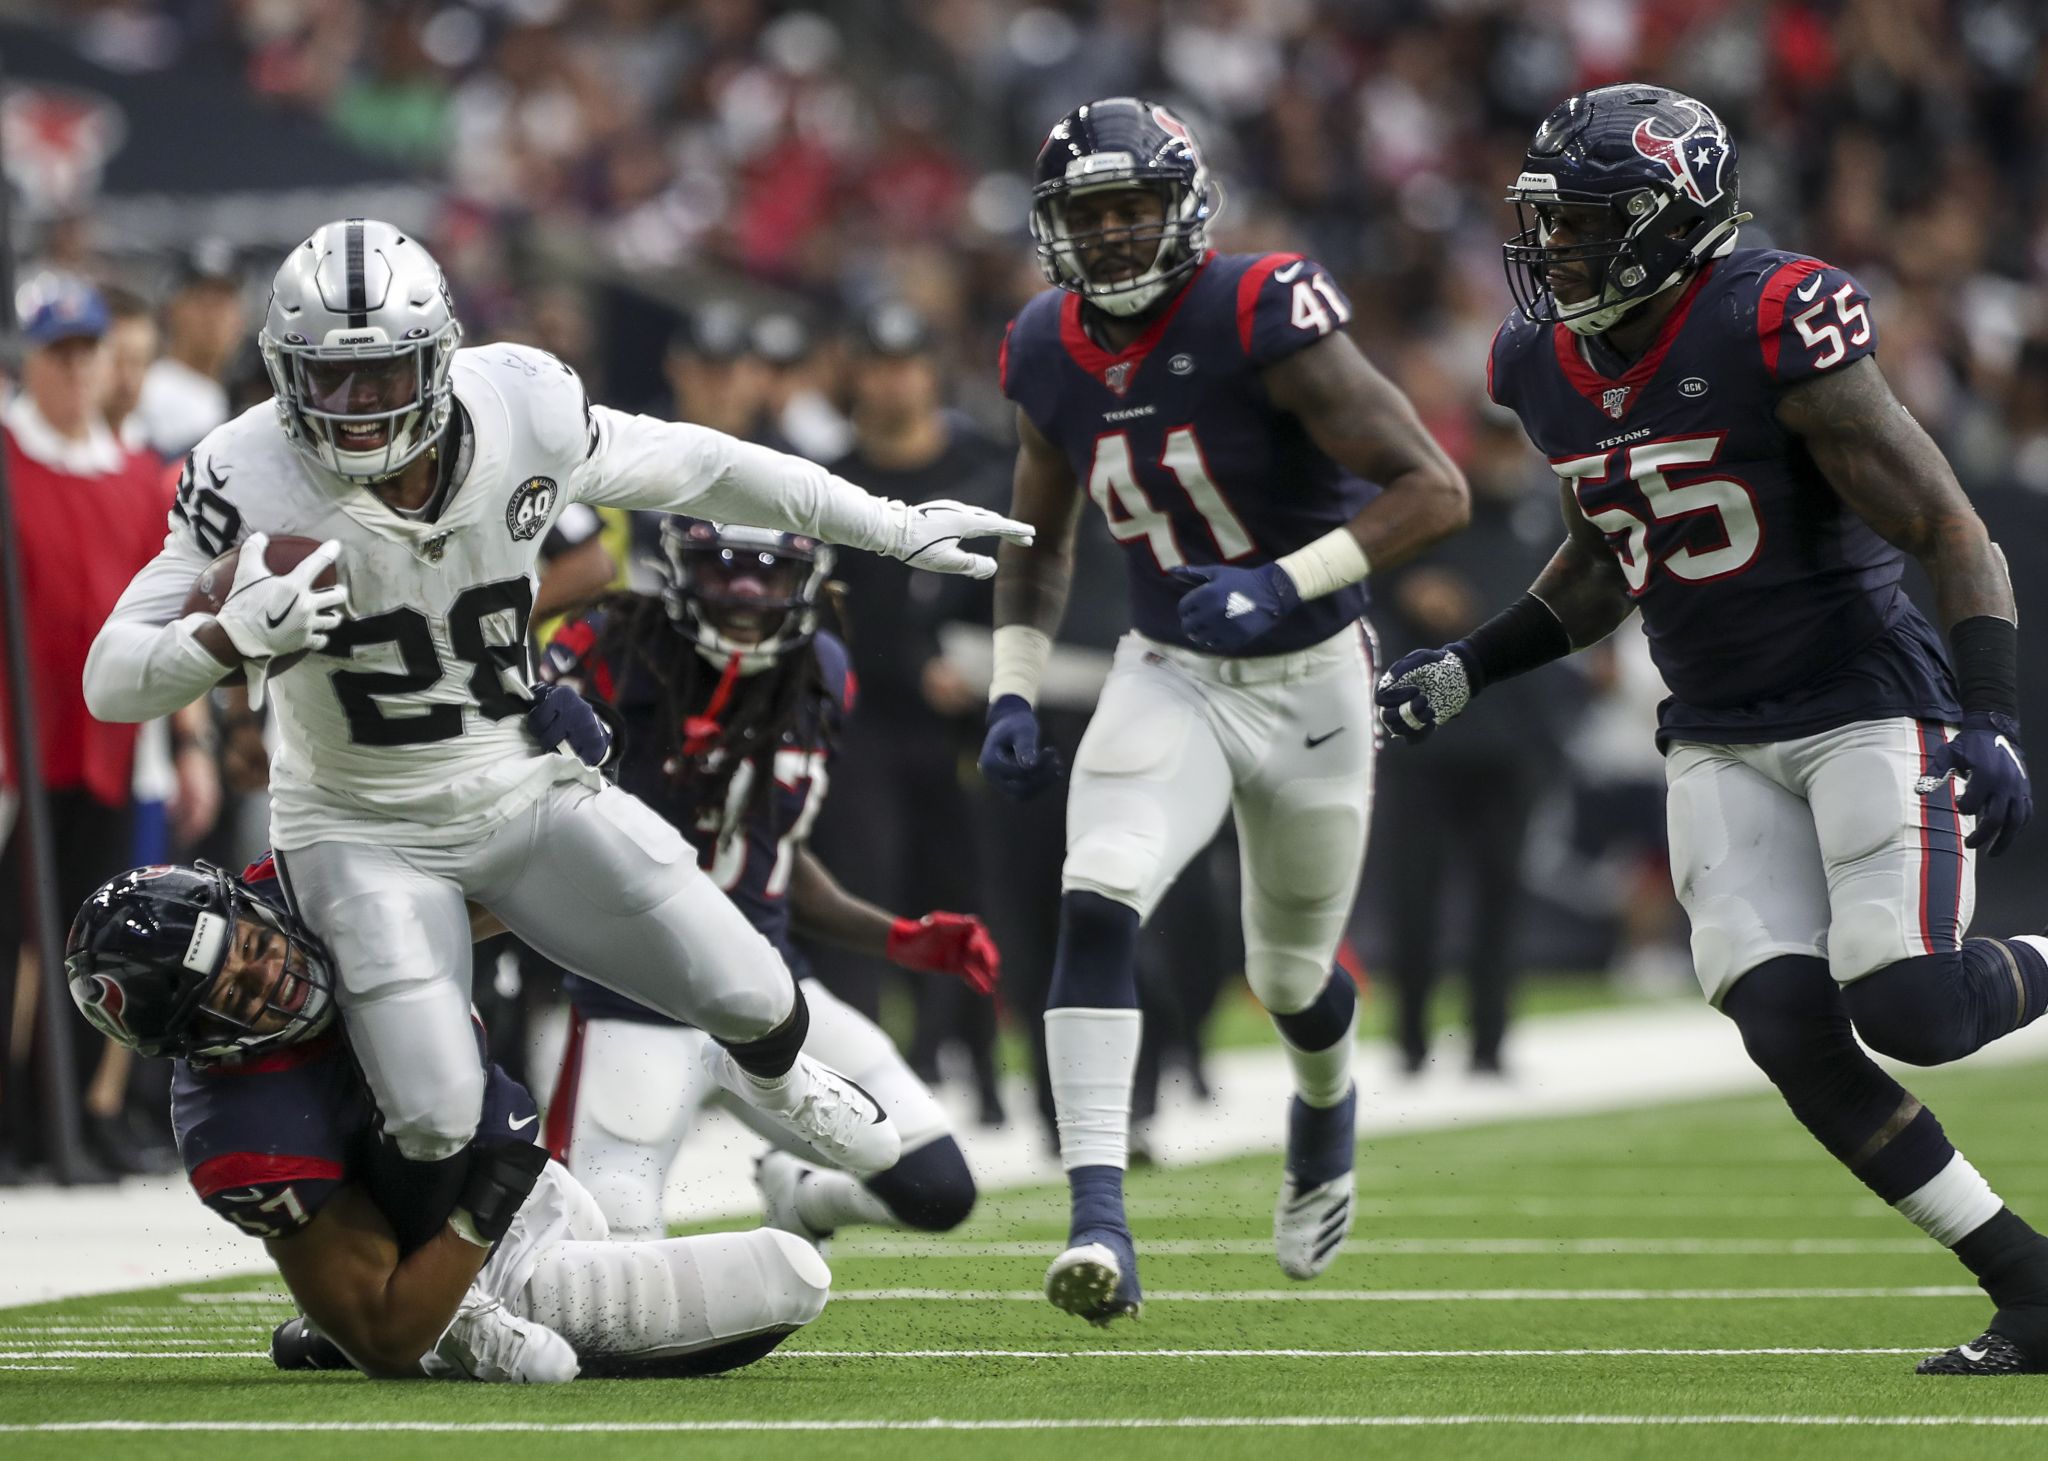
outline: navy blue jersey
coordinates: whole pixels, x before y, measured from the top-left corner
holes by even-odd
[[[1378,491],[1329,459],[1293,416],[1274,408],[1260,379],[1261,371],[1340,328],[1351,316],[1348,302],[1321,266],[1294,254],[1210,255],[1140,337],[1117,354],[1102,349],[1086,334],[1079,296],[1056,288],[1034,298],[1012,322],[1002,350],[1001,385],[1043,435],[1064,453],[1125,553],[1135,628],[1155,639],[1191,648],[1179,625],[1178,602],[1186,588],[1167,574],[1183,564],[1258,566],[1290,553],[1346,522]],[[1290,652],[1327,639],[1364,614],[1368,596],[1362,582],[1305,604],[1246,651],[1258,655]]]
[[[313,1039],[254,1054],[240,1062],[173,1063],[172,1118],[178,1149],[192,1185],[205,1204],[247,1232],[266,1239],[286,1237],[308,1224],[340,1184],[362,1171],[368,1143],[377,1139],[376,1110],[338,1022]],[[507,1131],[530,1141],[536,1134],[537,1108],[529,1092],[495,1066],[490,1066],[479,1134]],[[252,892],[283,908],[286,901],[268,855],[243,875]],[[477,1026],[480,1058],[484,1040]]]
[[[1848,273],[1814,259],[1772,250],[1739,250],[1701,270],[1649,348],[1635,362],[1621,362],[1603,343],[1511,313],[1496,336],[1489,364],[1489,393],[1513,411],[1616,554],[1670,696],[1660,708],[1659,742],[1739,743],[1787,739],[1862,720],[1901,716],[1952,722],[1961,716],[1944,646],[1901,587],[1904,558],[1846,505],[1774,412],[1785,387],[1873,355],[1878,341],[1867,295]]]
[[[673,748],[681,737],[662,724],[670,697],[649,666],[614,653],[597,654],[603,616],[590,615],[563,627],[548,647],[543,674],[550,679],[577,681],[584,693],[612,704],[622,725],[623,745],[617,782],[685,834],[705,871],[799,975],[805,966],[793,944],[787,894],[795,854],[823,806],[833,742],[856,694],[846,645],[822,631],[812,641],[827,698],[807,700],[766,768],[752,757],[733,774],[721,800],[705,776],[676,775]],[[587,1018],[620,1018],[669,1023],[670,1019],[590,980],[568,974],[563,983],[572,1005]],[[683,715],[701,715],[715,693],[719,674],[704,664]],[[754,793],[762,774],[774,779],[765,799]],[[761,674],[795,672],[778,666]],[[697,653],[678,640],[679,653]]]

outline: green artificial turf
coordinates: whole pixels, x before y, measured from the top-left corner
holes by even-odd
[[[512,1389],[277,1374],[259,1354],[282,1305],[220,1299],[278,1289],[262,1277],[0,1311],[0,1364],[67,1367],[0,1370],[0,1425],[103,1421],[248,1423],[253,1431],[0,1432],[0,1456],[381,1458],[676,1457],[964,1458],[1065,1457],[1725,1458],[2023,1458],[2048,1454],[2048,1380],[1926,1380],[1911,1373],[1918,1355],[1976,1335],[1989,1311],[1957,1264],[1828,1161],[1773,1099],[1758,1097],[1400,1136],[1366,1144],[1353,1248],[1316,1284],[1291,1286],[1268,1254],[1276,1156],[1133,1174],[1130,1199],[1150,1301],[1142,1321],[1097,1332],[1030,1297],[1063,1231],[1061,1194],[1042,1188],[991,1195],[964,1230],[943,1240],[870,1230],[845,1234],[830,1249],[838,1294],[820,1321],[753,1368],[715,1380]],[[1921,1073],[1911,1082],[2002,1194],[2021,1212],[2048,1213],[2048,1166],[2038,1113],[2048,1106],[2048,1065]],[[1007,1429],[771,1432],[760,1423],[927,1420],[1030,1423]],[[736,1423],[724,1433],[477,1431],[461,1427],[702,1424]],[[1742,1350],[1906,1350],[1905,1354],[1448,1354],[1505,1350]],[[1915,1425],[1764,1425],[1703,1417],[1911,1418]],[[1234,1426],[1057,1430],[1042,1422],[1222,1420]],[[1366,1427],[1367,1417],[1478,1417],[1467,1426]],[[876,1289],[997,1296],[862,1299]],[[1618,1425],[1535,1424],[1528,1417],[1626,1419]],[[424,1423],[457,1429],[365,1433],[361,1426]],[[1492,1290],[1554,1292],[1540,1300],[1488,1296]],[[1172,1296],[1274,1294],[1247,1302]],[[226,1351],[235,1358],[181,1358],[177,1351]],[[2015,1428],[1954,1421],[2013,1418]],[[1332,1356],[1338,1350],[1434,1352]]]

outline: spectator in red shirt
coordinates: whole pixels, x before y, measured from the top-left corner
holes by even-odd
[[[28,348],[19,392],[0,415],[7,470],[19,532],[29,663],[43,776],[50,802],[57,908],[67,912],[127,863],[136,726],[99,723],[88,714],[82,693],[82,669],[92,640],[126,584],[161,544],[169,501],[156,458],[124,448],[103,419],[111,376],[104,341],[110,314],[99,292],[77,279],[47,275],[24,288],[20,314]],[[19,949],[29,929],[29,863],[17,816],[0,859],[0,1027],[27,1017],[28,1030],[6,1029],[0,1048],[5,1080],[0,1122],[15,1156],[33,1162],[48,1124],[31,1064],[14,1054],[32,1047],[34,993],[14,990]],[[94,1077],[85,1127],[96,1154],[116,1170],[133,1169],[133,1146],[118,1125],[127,1066],[105,1064],[105,1044],[82,1020],[69,1020],[80,1078]],[[0,677],[0,726],[7,725],[6,681]]]

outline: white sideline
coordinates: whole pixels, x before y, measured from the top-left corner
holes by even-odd
[[[1456,1042],[1445,1040],[1438,1067],[1421,1082],[1403,1078],[1385,1046],[1364,1047],[1359,1059],[1360,1129],[1366,1135],[1587,1113],[1766,1089],[1726,1019],[1694,1001],[1531,1019],[1518,1027],[1510,1055],[1515,1075],[1511,1081],[1468,1081],[1447,1072],[1462,1064]],[[72,1190],[25,1188],[0,1192],[0,1307],[263,1270],[261,1249],[195,1201],[181,1179],[130,1179],[116,1187]],[[1153,1147],[1160,1160],[1176,1166],[1278,1148],[1290,1080],[1278,1049],[1219,1052],[1209,1063],[1214,1100],[1205,1104],[1177,1085],[1163,1091]],[[668,1194],[671,1220],[742,1216],[759,1210],[749,1178],[759,1139],[730,1118],[716,1116],[691,1144]],[[1059,1181],[1058,1163],[1039,1138],[1028,1094],[1019,1082],[1004,1093],[1014,1119],[1005,1131],[982,1131],[961,1107],[957,1127],[979,1180],[990,1189]],[[1974,1065],[2048,1058],[2048,1020],[1973,1055]],[[1270,1197],[1248,1198],[1248,1221],[1263,1226]]]
[[[161,1421],[116,1419],[0,1425],[0,1434],[100,1432],[149,1433],[260,1433],[609,1434],[879,1432],[965,1432],[1039,1430],[1150,1430],[1420,1428],[1490,1426],[1555,1427],[1680,1427],[1697,1426],[1941,1428],[2048,1428],[2048,1416],[1701,1414],[1502,1414],[975,1419],[729,1420],[622,1422],[283,1421]]]
[[[1885,1347],[1601,1348],[1414,1349],[1241,1349],[1033,1350],[1018,1349],[794,1350],[785,1348],[759,1362],[765,1365],[812,1359],[852,1360],[1009,1358],[1034,1360],[1217,1359],[1411,1359],[1631,1357],[1835,1357],[1925,1355],[1938,1352],[1947,1346],[1936,1344]],[[0,1359],[165,1359],[268,1358],[268,1351],[199,1351],[163,1348],[143,1350],[67,1349],[8,1351]]]
[[[1624,1288],[1578,1289],[1503,1288],[1464,1290],[1428,1289],[1347,1289],[1145,1290],[1147,1300],[1181,1303],[1283,1303],[1306,1302],[1357,1303],[1722,1301],[1982,1298],[1982,1290],[1968,1284],[1882,1287],[1804,1287],[1668,1289]],[[833,1290],[831,1302],[915,1300],[921,1302],[1045,1302],[1044,1290],[954,1290],[919,1288]]]

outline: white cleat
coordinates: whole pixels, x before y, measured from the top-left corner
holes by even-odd
[[[1306,1189],[1299,1188],[1291,1175],[1285,1175],[1275,1211],[1274,1230],[1276,1256],[1281,1269],[1296,1280],[1312,1279],[1323,1273],[1336,1258],[1353,1225],[1355,1173],[1347,1171],[1337,1178]]]
[[[755,1182],[764,1202],[763,1226],[796,1235],[820,1250],[832,1234],[832,1230],[818,1230],[803,1219],[797,1199],[798,1189],[806,1176],[818,1170],[794,1155],[780,1151],[770,1151],[755,1163]]]
[[[1143,1306],[1134,1272],[1127,1283],[1123,1260],[1109,1245],[1094,1241],[1069,1248],[1050,1263],[1045,1278],[1045,1294],[1053,1306],[1103,1328],[1119,1317],[1139,1318]]]
[[[722,1045],[707,1041],[702,1058],[709,1073],[724,1087],[811,1148],[829,1164],[860,1176],[872,1175],[894,1166],[901,1154],[901,1137],[887,1113],[874,1098],[850,1078],[802,1053],[788,1073],[774,1082],[763,1082],[741,1069]]]
[[[508,1312],[498,1299],[471,1298],[465,1301],[433,1350],[422,1360],[422,1368],[431,1376],[459,1377],[487,1383],[540,1384],[564,1383],[575,1379],[581,1367],[573,1347],[552,1328]]]

